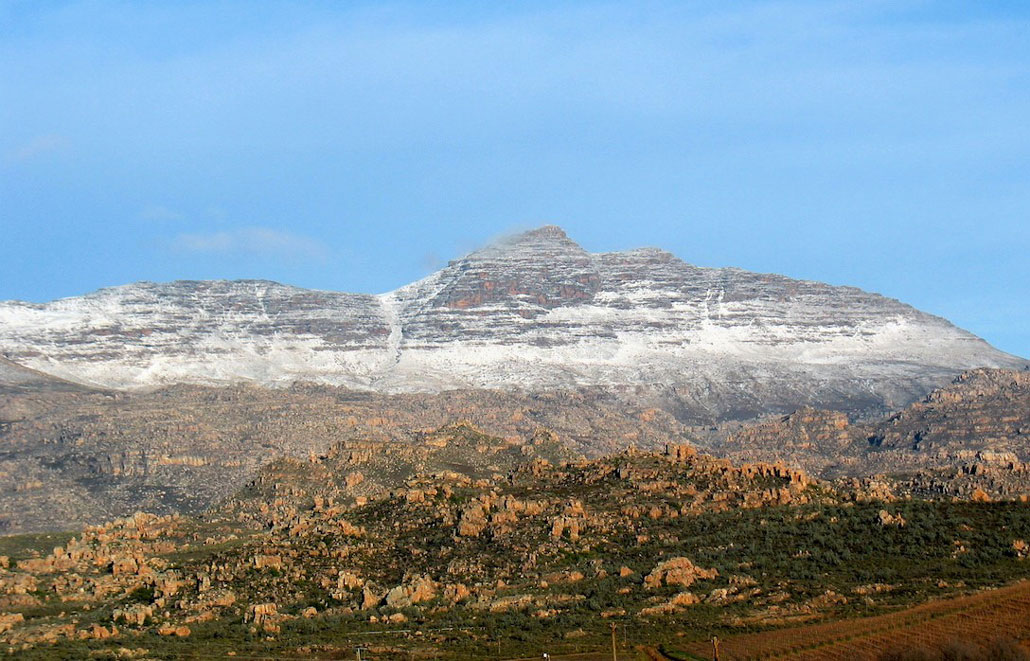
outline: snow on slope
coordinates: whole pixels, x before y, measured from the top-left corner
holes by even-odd
[[[303,380],[388,391],[436,391],[459,387],[546,389],[582,386],[649,386],[673,388],[699,405],[716,410],[805,402],[831,405],[842,398],[892,405],[907,403],[961,371],[975,367],[1021,367],[1025,361],[998,351],[973,335],[894,300],[853,289],[731,269],[699,269],[655,248],[604,254],[588,254],[555,227],[544,227],[475,252],[418,282],[379,296],[305,290],[263,281],[138,283],[44,304],[0,302],[0,346],[7,358],[38,370],[80,382],[125,389],[177,382],[226,383],[244,380],[275,386]]]

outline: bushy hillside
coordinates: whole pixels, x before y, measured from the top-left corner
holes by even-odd
[[[6,538],[10,568],[0,573],[3,644],[26,657],[82,656],[128,649],[143,657],[180,658],[212,653],[317,658],[350,657],[356,644],[375,649],[375,658],[513,656],[604,647],[614,621],[623,637],[650,645],[870,613],[1029,575],[1030,510],[1024,504],[873,500],[876,494],[812,479],[780,464],[732,465],[683,446],[670,446],[664,454],[630,451],[600,459],[556,463],[538,456],[472,477],[429,463],[427,473],[411,468],[402,486],[379,494],[349,495],[343,452],[311,463],[269,468],[270,482],[257,482],[225,506],[200,519],[141,515],[89,530],[52,550],[33,549],[32,539]],[[430,432],[428,437],[455,447],[504,446],[504,440],[463,425]]]

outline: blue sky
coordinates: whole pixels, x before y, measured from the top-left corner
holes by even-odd
[[[658,245],[697,265],[738,267],[863,287],[942,315],[1013,353],[1030,357],[1030,13],[1019,3],[875,2],[409,3],[143,2],[0,1],[0,299],[46,300],[138,280],[260,277],[313,288],[371,292],[389,291],[502,234],[547,223],[560,224],[585,248],[596,251]]]

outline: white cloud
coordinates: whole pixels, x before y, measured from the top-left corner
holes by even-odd
[[[238,229],[206,233],[184,233],[175,237],[172,242],[172,247],[179,251],[197,254],[245,254],[301,260],[306,259],[325,260],[328,255],[328,249],[326,245],[316,240],[288,232],[262,227],[250,227]]]
[[[184,218],[184,214],[164,206],[158,205],[148,205],[141,210],[139,214],[139,218],[149,221],[166,222],[180,220]]]
[[[8,153],[8,160],[18,163],[25,163],[46,155],[52,153],[59,151],[68,146],[69,141],[66,137],[56,134],[47,134],[38,136],[27,142],[15,148]]]

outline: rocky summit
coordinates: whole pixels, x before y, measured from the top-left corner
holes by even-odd
[[[504,240],[457,260],[421,281],[381,295],[312,291],[265,281],[137,283],[43,304],[0,302],[0,347],[9,361],[65,380],[107,388],[132,389],[179,383],[218,385],[245,382],[276,386],[312,382],[383,392],[438,392],[458,388],[517,389],[532,392],[589,387],[647,387],[678,406],[682,417],[730,419],[791,410],[802,404],[843,410],[894,409],[914,401],[967,369],[983,367],[1023,368],[1027,362],[997,350],[965,330],[894,300],[859,290],[728,268],[700,268],[656,248],[594,254],[583,250],[558,227],[548,226]]]

